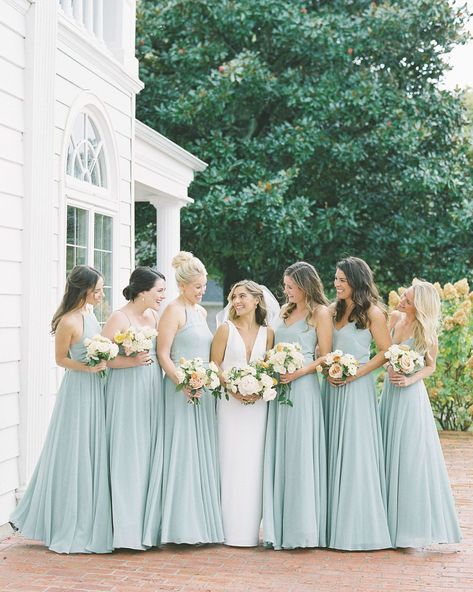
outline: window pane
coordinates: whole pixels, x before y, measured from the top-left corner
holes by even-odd
[[[69,274],[72,269],[75,265],[75,251],[74,247],[68,246],[67,245],[66,252],[66,274]]]
[[[103,142],[94,123],[87,114],[82,113],[78,116],[69,140],[66,170],[68,174],[82,181],[101,187],[106,187],[106,173],[105,158],[103,146]]]

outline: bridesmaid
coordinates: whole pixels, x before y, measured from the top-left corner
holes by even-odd
[[[110,477],[114,534],[113,539],[114,548],[128,548],[140,550],[159,542],[159,526],[160,508],[154,513],[153,538],[143,543],[145,511],[152,462],[162,462],[163,422],[162,372],[156,357],[156,337],[150,350],[127,357],[123,352],[109,363],[110,369],[106,392],[106,415],[110,465]],[[128,303],[110,316],[103,330],[103,334],[111,339],[119,332],[125,332],[132,326],[137,329],[147,327],[156,329],[158,308],[165,297],[165,278],[161,273],[148,267],[138,267],[131,274],[128,286],[122,292]]]
[[[334,308],[335,323],[333,349],[338,349],[355,356],[361,364],[357,376],[342,380],[328,379],[324,386],[324,402],[328,449],[328,518],[327,522],[328,544],[330,548],[349,550],[366,550],[392,547],[387,522],[384,465],[381,431],[373,376],[372,372],[385,362],[384,354],[391,342],[387,326],[385,311],[381,304],[371,269],[363,260],[350,256],[338,263],[334,282],[337,298]],[[379,352],[370,361],[370,346],[373,338]]]
[[[94,367],[86,366],[86,348],[83,341],[100,333],[100,326],[92,311],[92,306],[99,304],[103,297],[103,277],[97,270],[83,264],[73,268],[67,280],[63,299],[52,320],[52,332],[55,336],[56,363],[66,369],[57,397],[48,432],[39,461],[24,495],[10,519],[14,530],[20,530],[25,537],[42,541],[52,550],[59,553],[106,553],[112,551],[112,527],[106,444],[104,384],[98,373],[106,368],[105,360]]]
[[[254,404],[242,404],[243,397],[238,393],[232,393],[228,402],[224,397],[217,402],[218,434],[221,481],[221,499],[225,544],[245,547],[258,545],[262,511],[263,461],[268,403],[262,400],[254,400]],[[211,358],[222,370],[232,367],[245,367],[248,363],[264,358],[266,351],[272,347],[274,340],[274,331],[267,327],[267,313],[263,291],[259,285],[252,281],[243,280],[233,286],[228,297],[229,305],[228,320],[219,327],[212,343]]]
[[[188,359],[199,357],[208,364],[212,337],[206,321],[206,311],[200,304],[207,283],[207,272],[201,261],[188,252],[180,252],[172,261],[180,292],[180,296],[169,304],[164,311],[159,324],[158,356],[166,376],[164,382],[165,404],[165,429],[163,488],[162,543],[184,543],[191,544],[224,542],[219,492],[220,485],[218,461],[215,401],[212,396],[204,392],[199,405],[189,405],[186,393],[176,391],[177,380],[176,367],[181,357]]]
[[[275,342],[300,342],[307,364],[301,369],[280,379],[291,384],[290,398],[293,402],[293,407],[282,405],[275,400],[269,403],[264,464],[263,519],[263,532],[265,544],[278,550],[302,547],[322,547],[326,545],[326,465],[325,436],[321,397],[318,379],[315,373],[319,360],[314,361],[317,344],[321,355],[328,354],[332,345],[332,322],[322,284],[315,268],[307,262],[297,262],[286,269],[284,276],[284,286],[287,302],[282,311],[282,320],[275,332]]]
[[[427,392],[423,380],[434,373],[438,346],[436,333],[440,314],[440,300],[434,285],[420,280],[403,293],[397,310],[392,313],[390,324],[394,343],[404,344],[415,349],[425,357],[425,366],[411,377],[396,373],[390,366],[384,384],[380,408],[386,467],[388,521],[393,547],[419,547],[437,543],[453,543],[462,540],[441,447]]]

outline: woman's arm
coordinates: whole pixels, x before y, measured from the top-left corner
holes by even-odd
[[[222,364],[225,354],[229,333],[229,328],[227,323],[224,323],[218,327],[212,342],[210,356],[210,360],[214,362],[219,368],[220,372],[220,377],[221,379],[222,371],[221,364]]]
[[[170,356],[172,344],[178,331],[185,323],[185,311],[175,303],[170,303],[165,309],[159,321],[157,348],[158,359],[161,366],[167,376],[177,385],[179,381],[176,375],[176,367]]]
[[[266,349],[267,351],[273,348],[274,346],[274,340],[275,336],[274,331],[271,327],[267,326],[267,334]]]
[[[139,352],[134,356],[119,355],[115,358],[107,362],[108,367],[113,368],[127,368],[151,364],[151,360],[149,352]],[[129,326],[128,318],[120,311],[115,311],[108,319],[102,331],[102,335],[113,341],[114,337],[117,332],[123,332],[127,330]]]
[[[70,318],[63,317],[59,323],[55,333],[55,358],[58,366],[75,371],[79,371],[91,373],[96,373],[106,369],[106,361],[102,361],[95,366],[89,366],[85,363],[69,358],[68,354],[71,344],[76,340],[81,338],[82,328],[79,323]]]
[[[360,367],[356,376],[348,378],[347,383],[353,380],[368,374],[385,363],[386,359],[384,355],[390,346],[392,342],[389,331],[386,318],[384,313],[378,306],[372,305],[368,313],[370,324],[370,331],[375,342],[378,351],[376,355],[372,358],[364,365]]]

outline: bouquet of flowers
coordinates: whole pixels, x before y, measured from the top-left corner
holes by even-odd
[[[118,355],[119,349],[118,345],[106,337],[99,334],[91,338],[84,339],[84,345],[86,346],[87,354],[86,359],[87,365],[93,367],[99,364],[103,360],[112,360]],[[102,378],[106,378],[106,370],[101,370],[99,373]]]
[[[139,329],[139,330],[132,326],[131,326],[124,332],[117,332],[114,337],[114,342],[123,348],[123,350],[126,356],[132,356],[139,352],[148,351],[152,348],[152,341],[157,335],[156,329],[151,327],[144,327]]]
[[[424,357],[415,350],[404,344],[392,344],[385,353],[385,357],[394,370],[399,373],[405,375],[409,375],[413,374],[424,367]]]
[[[354,376],[357,374],[359,366],[359,362],[352,354],[346,353],[340,350],[336,350],[326,355],[325,361],[321,368],[323,374],[334,379],[342,379]]]
[[[278,377],[287,373],[292,373],[304,366],[305,361],[302,352],[300,344],[296,343],[280,342],[272,349],[267,352],[265,361],[272,375]],[[276,388],[278,395],[278,401],[282,404],[286,404],[292,407],[293,403],[288,397],[290,390],[290,384],[285,384],[278,382]]]
[[[227,392],[238,393],[244,398],[241,404],[252,404],[256,401],[250,400],[245,400],[245,397],[252,397],[256,396],[266,401],[273,400],[277,394],[275,387],[277,381],[268,371],[268,365],[260,360],[249,364],[243,367],[233,367],[229,368],[223,372],[223,378]],[[228,394],[224,394],[228,400]]]
[[[176,387],[177,392],[186,388],[189,404],[198,405],[202,396],[204,388],[207,388],[213,396],[220,399],[222,388],[218,372],[218,367],[211,361],[206,368],[201,358],[197,357],[190,360],[183,358],[179,359],[179,365],[176,370],[176,373],[179,381]]]

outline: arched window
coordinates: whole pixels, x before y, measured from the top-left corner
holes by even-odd
[[[107,188],[107,174],[104,151],[104,144],[97,128],[88,113],[80,113],[75,121],[73,129],[69,139],[66,170],[68,175],[80,181],[104,188]]]

